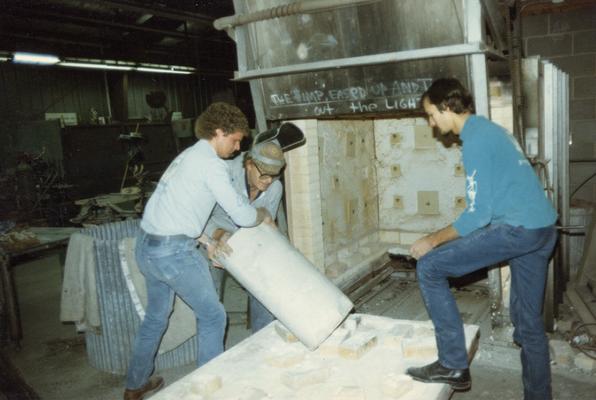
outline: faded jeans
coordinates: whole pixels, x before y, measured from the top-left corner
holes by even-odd
[[[510,312],[514,329],[513,340],[521,345],[521,356],[524,392],[524,400],[551,399],[551,379],[548,340],[545,333],[542,315],[543,298],[548,268],[548,262],[556,241],[556,230],[553,226],[537,229],[528,229],[501,224],[487,226],[436,248],[421,258],[417,264],[417,276],[424,303],[435,327],[436,337],[440,363],[445,367],[455,369],[468,368],[468,362],[462,321],[454,298],[449,288],[448,277],[459,277],[488,266],[505,261],[509,262],[511,273]]]
[[[275,318],[264,305],[257,300],[248,290],[248,303],[250,319],[250,327],[253,334],[255,333],[272,322]],[[225,286],[225,281],[227,277],[227,273],[224,269],[213,267],[211,267],[211,272],[216,289],[220,295],[220,299],[223,299],[223,295]]]
[[[168,325],[169,317],[172,311],[175,293],[190,306],[195,314],[197,322],[197,336],[198,346],[197,365],[201,366],[223,352],[223,344],[226,321],[226,315],[223,305],[220,303],[210,275],[207,261],[198,250],[194,239],[183,235],[167,236],[149,235],[141,229],[138,234],[135,252],[138,265],[145,278],[148,299],[145,317],[136,336],[128,369],[126,385],[127,389],[138,389],[147,382],[154,369],[154,360],[163,335]]]

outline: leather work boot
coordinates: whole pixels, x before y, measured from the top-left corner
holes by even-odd
[[[147,383],[140,388],[134,390],[130,389],[126,389],[124,393],[124,400],[143,400],[146,395],[152,394],[162,388],[164,381],[162,377],[158,376],[154,376],[149,379]]]
[[[471,379],[469,369],[451,369],[443,367],[438,360],[425,366],[417,368],[408,368],[406,372],[409,375],[415,380],[428,383],[445,383],[450,385],[454,391],[464,391],[471,388]]]

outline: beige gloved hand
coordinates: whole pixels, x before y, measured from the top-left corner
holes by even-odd
[[[221,229],[217,229],[213,234],[213,238],[207,246],[208,257],[212,262],[214,267],[223,268],[223,265],[217,260],[227,257],[231,255],[233,250],[227,243],[232,234],[228,232]]]

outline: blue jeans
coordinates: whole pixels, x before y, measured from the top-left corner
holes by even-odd
[[[257,300],[252,294],[248,293],[249,308],[250,318],[250,322],[251,330],[253,334],[266,326],[274,320],[275,318],[262,303]]]
[[[126,385],[127,389],[138,389],[147,382],[154,368],[154,360],[164,333],[168,325],[169,317],[172,311],[175,293],[193,309],[197,322],[197,336],[198,346],[197,365],[201,366],[223,352],[223,341],[226,323],[226,315],[223,305],[220,303],[209,272],[208,263],[198,250],[194,239],[183,235],[169,236],[149,235],[141,229],[138,234],[135,252],[137,264],[145,277],[148,298],[145,317],[136,336],[128,369]]]
[[[543,298],[548,268],[548,262],[556,241],[556,230],[553,226],[537,229],[528,229],[503,224],[488,226],[477,230],[466,236],[447,243],[434,249],[421,258],[417,264],[417,276],[424,303],[435,328],[440,363],[445,367],[455,369],[468,368],[468,362],[462,321],[454,298],[449,288],[448,277],[459,277],[488,266],[505,261],[509,262],[511,273],[511,286],[510,309],[511,319],[514,326],[513,339],[521,345],[521,357],[525,400],[538,399],[551,399],[551,379],[548,340],[545,333],[542,312]]]
[[[262,303],[259,302],[248,290],[248,303],[250,319],[250,325],[252,333],[255,333],[272,322],[275,318]],[[225,280],[227,276],[227,272],[223,269],[214,267],[211,267],[211,273],[216,289],[220,295],[220,299],[223,299],[223,295],[225,287]]]

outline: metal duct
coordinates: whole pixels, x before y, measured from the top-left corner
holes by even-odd
[[[96,368],[113,374],[122,375],[126,373],[133,342],[141,322],[135,310],[128,291],[121,267],[118,245],[123,238],[135,236],[139,225],[139,220],[129,220],[120,222],[102,225],[81,231],[82,233],[93,238],[94,244],[96,267],[96,284],[100,309],[101,327],[99,332],[88,330],[85,337],[87,353],[90,364]],[[158,355],[156,359],[156,369],[164,369],[189,364],[195,361],[197,352],[196,337],[193,336],[174,350]]]

